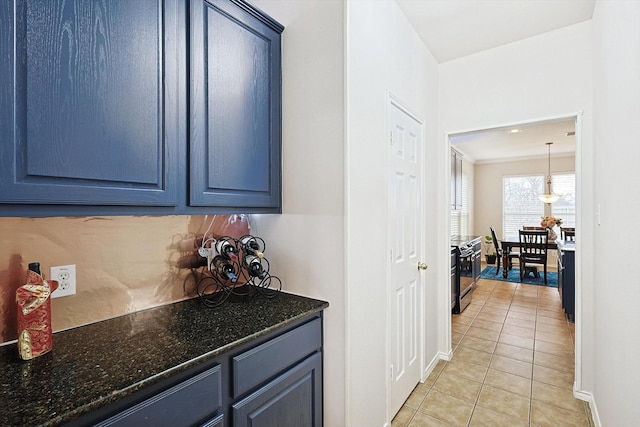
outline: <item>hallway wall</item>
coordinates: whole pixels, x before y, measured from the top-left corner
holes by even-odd
[[[435,154],[438,131],[437,119],[437,64],[394,0],[369,1],[347,0],[346,29],[346,105],[347,109],[346,168],[347,280],[346,284],[347,332],[347,394],[350,398],[346,425],[356,427],[381,427],[395,415],[387,413],[387,347],[390,339],[388,330],[388,271],[386,170],[387,158],[387,93],[391,93],[410,106],[425,123],[426,220],[427,252],[424,261],[435,267],[424,272],[425,348],[427,361],[435,357],[437,350],[438,324],[436,303],[438,290],[435,281],[437,250],[433,236],[437,233],[435,217],[437,210],[436,180],[437,158]]]
[[[635,397],[640,378],[640,313],[635,305],[626,303],[640,299],[640,289],[636,262],[620,262],[621,249],[640,240],[640,230],[637,226],[637,214],[640,209],[640,187],[636,176],[640,158],[640,128],[638,119],[640,112],[640,33],[638,26],[640,19],[640,1],[598,1],[594,12],[593,27],[594,60],[593,65],[594,98],[594,197],[601,221],[594,227],[595,255],[593,310],[594,349],[593,368],[593,392],[602,426],[636,426],[640,417],[640,408]]]
[[[286,291],[328,301],[331,305],[325,310],[323,371],[324,389],[324,426],[344,426],[347,401],[345,394],[345,351],[344,170],[344,7],[343,1],[311,0],[300,1],[278,0],[252,0],[251,2],[285,26],[282,41],[283,75],[283,143],[283,213],[279,215],[252,215],[253,232],[269,242],[269,261],[274,265]]]

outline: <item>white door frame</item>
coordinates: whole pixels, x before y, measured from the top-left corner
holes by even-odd
[[[450,183],[450,164],[449,157],[450,137],[457,134],[515,127],[532,124],[571,119],[575,120],[576,143],[575,162],[576,186],[576,246],[575,263],[576,273],[575,293],[576,297],[575,306],[575,372],[574,393],[577,397],[586,399],[579,394],[582,389],[582,259],[583,250],[581,250],[582,242],[581,236],[584,232],[582,219],[583,213],[584,189],[581,184],[583,171],[582,166],[583,145],[582,136],[582,127],[583,111],[565,114],[463,130],[445,132],[443,143],[444,148],[440,154],[444,173],[443,180],[447,184],[442,207],[447,210],[440,213],[439,228],[447,232],[438,234],[438,245],[440,254],[449,254],[451,242],[450,235],[450,194],[448,190]],[[448,256],[440,259],[438,279],[442,293],[439,301],[440,311],[440,333],[439,344],[441,349],[440,353],[443,359],[449,360],[452,351],[451,326],[449,260]]]
[[[426,187],[425,180],[425,144],[425,121],[407,104],[391,92],[387,91],[386,111],[387,123],[386,129],[387,135],[384,141],[388,142],[392,131],[390,127],[391,108],[397,107],[420,124],[421,128],[421,139],[422,143],[420,160],[420,181],[422,185],[421,193],[424,197]],[[417,306],[419,312],[417,316],[420,320],[418,327],[418,353],[421,376],[420,381],[424,381],[425,363],[425,299],[425,274],[418,274],[418,292],[420,300]],[[387,256],[387,274],[385,291],[387,296],[386,301],[386,330],[385,334],[386,364],[387,369],[391,366],[392,356],[391,332],[389,327],[392,299],[389,292],[391,280],[391,257]],[[425,205],[424,200],[420,205],[420,220],[418,225],[420,238],[419,244],[420,258],[424,261],[426,250],[425,221]],[[391,372],[385,372],[386,384],[386,404],[387,420],[391,420],[395,414],[391,414]],[[391,171],[390,166],[390,151],[387,144],[387,150],[386,154],[387,160],[385,180],[387,198],[389,197],[388,178]],[[389,216],[387,211],[387,226],[386,247],[388,253],[390,246],[390,235],[392,231],[389,222]]]

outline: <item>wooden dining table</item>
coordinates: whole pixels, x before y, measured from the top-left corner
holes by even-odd
[[[512,248],[519,248],[520,246],[519,236],[507,236],[500,240],[502,251],[503,278],[507,278],[508,274],[508,263],[509,261],[508,256]],[[557,245],[555,240],[550,240],[552,241],[547,241],[546,246],[547,249],[557,249]]]

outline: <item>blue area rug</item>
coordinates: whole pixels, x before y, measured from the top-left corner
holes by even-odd
[[[497,275],[495,274],[496,270],[496,265],[485,267],[481,273],[481,278],[483,279],[504,281],[520,283],[520,272],[518,268],[514,268],[508,271],[508,277],[503,279],[503,271],[501,267]],[[544,274],[543,269],[539,268],[539,277],[536,278],[531,274],[524,278],[522,283],[545,286],[544,281]],[[558,277],[557,272],[553,271],[553,272],[547,271],[547,286],[552,287],[558,287]]]

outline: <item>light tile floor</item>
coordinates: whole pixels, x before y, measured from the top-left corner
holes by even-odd
[[[451,362],[440,361],[426,381],[418,384],[392,422],[392,427],[456,426],[509,427],[527,426],[534,427],[593,427],[588,404],[573,397],[572,389],[574,380],[574,324],[565,319],[557,288],[481,279],[473,294],[472,302],[462,314],[452,316],[452,344],[454,351]]]

